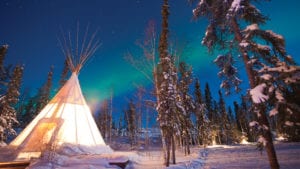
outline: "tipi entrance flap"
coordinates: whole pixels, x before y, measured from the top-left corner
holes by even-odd
[[[50,143],[51,145],[51,141],[55,139],[55,132],[57,132],[63,123],[63,120],[61,119],[56,119],[44,118],[40,120],[32,131],[30,135],[24,141],[21,147],[21,151],[24,152],[40,152],[45,150]]]

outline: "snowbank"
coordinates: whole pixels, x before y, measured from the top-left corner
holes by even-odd
[[[89,169],[98,168],[119,168],[118,166],[114,166],[109,164],[111,160],[114,161],[123,161],[128,159],[124,157],[116,155],[113,155],[113,150],[108,146],[98,145],[100,146],[94,146],[90,147],[77,145],[67,144],[63,144],[60,148],[54,151],[48,150],[42,153],[40,158],[33,161],[28,168],[31,169],[51,169],[55,168],[64,169],[70,169],[72,168],[81,169],[91,168]]]

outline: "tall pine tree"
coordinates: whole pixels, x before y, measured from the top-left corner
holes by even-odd
[[[190,149],[191,135],[192,135],[191,131],[192,129],[191,114],[195,109],[195,105],[191,95],[190,94],[190,85],[192,82],[192,68],[189,66],[184,62],[180,62],[179,67],[178,92],[180,99],[181,97],[181,101],[183,108],[181,108],[185,111],[179,111],[183,114],[179,114],[180,120],[180,126],[182,133],[182,140],[185,150],[185,154],[190,154]]]
[[[185,111],[179,98],[178,99],[177,82],[177,71],[174,62],[175,62],[174,57],[171,56],[168,51],[168,31],[169,33],[168,23],[169,9],[168,0],[164,0],[162,7],[162,29],[160,37],[159,48],[159,62],[157,66],[156,72],[158,92],[157,97],[157,101],[158,103],[156,108],[158,112],[158,121],[161,129],[162,135],[163,150],[164,164],[169,167],[171,155],[172,155],[172,163],[174,164],[176,163],[175,150],[176,147],[175,142],[175,130],[179,130],[178,119],[178,113],[186,112]]]
[[[195,84],[195,89],[194,93],[195,101],[195,108],[196,124],[197,135],[198,144],[206,146],[208,143],[209,128],[208,123],[209,122],[207,118],[206,112],[206,107],[203,99],[201,90],[200,83],[199,79],[196,79]]]
[[[60,88],[66,83],[68,74],[69,72],[69,68],[67,60],[65,60],[64,63],[64,65],[61,75],[59,82],[60,87],[58,88]]]
[[[0,47],[0,97],[4,95],[7,89],[7,86],[9,82],[10,74],[11,71],[10,70],[11,66],[6,66],[5,67],[4,62],[8,47],[8,45],[4,45]]]
[[[47,104],[50,100],[51,90],[52,86],[53,70],[53,66],[51,66],[50,71],[48,73],[47,80],[45,84],[39,89],[38,94],[38,100],[36,106],[35,114],[34,116],[38,114]]]
[[[206,46],[211,50],[217,46],[224,50],[225,54],[222,54],[217,58],[216,63],[221,68],[222,75],[228,83],[220,85],[225,88],[233,86],[237,89],[241,81],[237,77],[237,69],[232,66],[233,62],[235,56],[241,56],[248,78],[250,87],[252,89],[263,88],[272,92],[274,87],[276,86],[276,81],[270,81],[270,69],[278,67],[279,59],[281,59],[288,65],[293,64],[294,63],[291,57],[286,54],[284,40],[282,36],[277,34],[270,30],[263,30],[259,29],[259,25],[265,24],[268,18],[261,13],[252,3],[250,0],[231,0],[227,1],[221,0],[214,0],[210,1],[200,0],[193,12],[195,17],[208,17],[208,24],[205,35],[203,39],[202,44]],[[273,143],[268,117],[267,118],[268,105],[274,107],[274,103],[269,102],[265,98],[259,99],[252,98],[255,108],[254,110],[258,117],[257,124],[264,130],[261,133],[261,140],[267,140],[264,142],[270,165],[272,169],[278,169],[279,165]],[[258,93],[253,91],[249,93],[253,96],[251,97],[257,97],[252,93]],[[271,74],[276,78],[280,74]],[[263,80],[269,81],[268,83]]]
[[[220,90],[218,91],[219,97],[219,105],[220,119],[220,127],[221,143],[229,144],[231,143],[231,139],[230,136],[232,136],[231,125],[230,127],[230,122],[228,114],[226,110],[226,105],[221,91]]]
[[[18,101],[18,98],[20,94],[21,83],[23,74],[23,67],[18,65],[14,69],[12,76],[8,85],[7,91],[5,95],[1,98],[0,103],[1,101],[0,112],[0,143],[4,143],[9,135],[16,135],[16,133],[12,126],[18,122],[16,118],[17,113],[14,107]]]

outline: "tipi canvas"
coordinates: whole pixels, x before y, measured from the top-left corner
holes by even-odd
[[[70,78],[54,97],[33,120],[9,145],[17,148],[18,155],[18,159],[24,158],[27,159],[33,157],[39,157],[42,152],[47,150],[56,151],[60,151],[64,147],[76,147],[76,153],[80,152],[85,153],[108,153],[113,151],[106,145],[97,127],[90,110],[83,96],[78,79],[78,74],[83,64],[89,55],[93,54],[97,46],[94,46],[87,50],[80,52],[81,54],[78,58],[77,64],[75,65],[74,57],[68,49],[63,52],[67,55],[67,60],[72,74]]]

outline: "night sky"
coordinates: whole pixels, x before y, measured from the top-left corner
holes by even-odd
[[[101,39],[102,45],[93,57],[89,60],[80,73],[79,77],[84,95],[91,105],[98,103],[109,95],[112,89],[116,98],[121,103],[123,98],[135,89],[135,85],[148,84],[141,73],[137,71],[122,58],[128,51],[133,52],[137,49],[135,41],[143,38],[145,29],[149,20],[155,20],[159,32],[161,19],[160,15],[162,0],[117,0],[113,1],[107,0],[0,0],[0,44],[9,44],[9,49],[6,59],[6,64],[25,64],[25,69],[23,81],[23,88],[29,88],[33,94],[46,81],[47,73],[52,65],[54,65],[54,87],[58,87],[58,81],[63,67],[64,57],[57,39],[61,34],[59,29],[75,31],[78,22],[82,31],[89,23],[91,31],[99,29],[97,38]],[[206,81],[210,83],[212,92],[216,93],[220,82],[216,74],[216,66],[211,62],[216,56],[209,56],[205,47],[201,46],[201,40],[205,32],[205,20],[193,21],[192,16],[192,10],[194,6],[187,3],[187,0],[170,0],[170,37],[188,45],[184,49],[183,55],[187,58],[187,62],[193,65],[195,77],[199,77],[203,88]],[[300,12],[300,1],[290,0],[274,0],[270,2],[264,1],[256,5],[261,11],[272,19],[263,27],[283,35],[286,39],[287,52],[299,63],[299,54],[300,24],[299,20]],[[232,101],[232,95],[226,102]],[[247,85],[248,81],[243,81]]]

